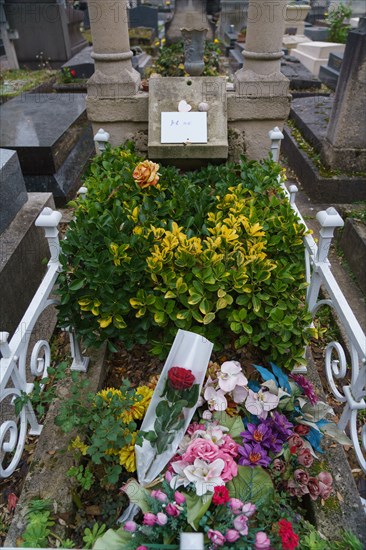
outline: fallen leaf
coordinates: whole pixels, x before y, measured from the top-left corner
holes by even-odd
[[[91,505],[87,507],[86,508],[86,513],[89,515],[101,515],[101,510],[99,505]]]
[[[7,503],[8,511],[11,512],[14,510],[15,510],[18,499],[18,497],[13,493],[9,493],[8,497],[7,498]]]
[[[336,494],[339,501],[339,502],[343,503],[341,502],[344,502],[344,498],[342,496],[338,491]]]
[[[51,456],[55,454],[57,452],[55,450],[51,450],[46,453],[50,455],[51,455]]]

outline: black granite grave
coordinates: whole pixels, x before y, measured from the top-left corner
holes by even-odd
[[[366,200],[366,181],[364,177],[344,174],[334,175],[327,177],[320,175],[313,159],[299,145],[293,135],[290,127],[285,127],[282,151],[288,159],[289,166],[293,169],[300,181],[303,188],[312,200],[317,203],[351,203]],[[290,116],[306,141],[312,145],[317,155],[321,152],[325,139],[334,101],[333,96],[314,96],[310,97],[294,99],[291,104]]]
[[[28,93],[17,97],[0,107],[1,126],[0,131],[0,147],[17,151],[25,182],[27,191],[52,192],[57,204],[63,204],[75,194],[80,183],[79,178],[84,169],[89,158],[94,152],[94,145],[92,129],[86,117],[85,94],[32,94]]]
[[[158,35],[158,8],[154,7],[144,6],[140,5],[140,6],[128,10],[129,28],[142,27],[153,28],[155,31],[157,37]]]
[[[320,67],[319,75],[319,79],[332,90],[335,91],[338,81],[343,59],[343,54],[339,54],[331,53],[328,60],[328,65]]]
[[[21,208],[28,200],[26,189],[17,154],[14,150],[0,149],[0,234],[5,230]]]
[[[74,70],[76,74],[75,78],[82,79],[87,79],[91,77],[95,71],[95,67],[94,60],[91,55],[93,48],[92,46],[87,46],[64,64],[62,65],[61,69],[65,69]]]

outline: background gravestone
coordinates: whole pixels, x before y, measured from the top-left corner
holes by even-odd
[[[27,194],[25,185],[18,158],[16,151],[4,149],[0,149],[0,234],[4,231],[24,204],[27,202]]]
[[[48,61],[55,66],[67,60],[87,46],[87,43],[79,31],[84,15],[82,11],[74,10],[72,6],[58,0],[6,0],[5,11],[9,25],[18,31],[20,38],[14,43],[19,62],[36,64],[42,61]],[[42,60],[39,58],[35,56],[41,56]]]
[[[366,69],[366,16],[360,20],[359,28],[349,32],[338,82],[326,137],[323,146],[323,157],[326,163],[333,168],[340,168],[344,170],[366,172],[366,145],[365,104]]]
[[[154,7],[144,6],[138,6],[138,7],[130,9],[128,11],[129,27],[130,29],[138,27],[154,28],[156,36],[158,36],[158,8]]]

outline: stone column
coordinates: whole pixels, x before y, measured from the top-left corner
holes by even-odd
[[[323,160],[332,168],[337,168],[352,172],[366,172],[366,166],[365,88],[366,82],[366,18],[362,17],[360,21],[359,27],[348,34],[347,42],[335,95],[326,137],[323,146]]]
[[[128,23],[126,7],[126,0],[95,0],[89,3],[89,12],[93,45],[93,51],[92,56],[95,62],[95,72],[88,82],[88,99],[115,99],[133,95],[137,92],[140,82],[140,74],[132,68],[131,59],[133,55],[130,49],[128,30]]]
[[[87,86],[87,109],[88,117],[92,122],[94,135],[101,127],[110,133],[110,141],[113,146],[119,145],[133,134],[139,127],[144,130],[147,128],[147,95],[143,98],[139,92],[140,80],[140,75],[132,66],[131,59],[133,55],[130,49],[128,30],[128,21],[126,7],[126,0],[95,0],[88,2],[92,37],[93,41],[93,51],[92,56],[95,62],[95,72],[89,80]]]
[[[192,29],[207,28],[208,32],[206,39],[211,40],[213,39],[214,31],[213,26],[209,21],[207,17],[207,0],[176,0],[173,17],[166,25],[165,28],[167,44],[177,42],[182,40],[182,36],[180,30],[182,28]]]
[[[290,110],[289,81],[280,71],[280,63],[282,55],[282,39],[284,34],[287,0],[250,0],[249,3],[245,49],[243,53],[244,59],[243,68],[235,73],[235,103],[231,102],[233,106],[232,115],[238,118],[233,127],[244,132],[248,157],[253,158],[261,158],[267,155],[270,148],[268,133],[274,126],[282,128]]]

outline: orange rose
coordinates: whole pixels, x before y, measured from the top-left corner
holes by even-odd
[[[143,189],[152,185],[155,186],[159,179],[158,169],[160,165],[148,160],[139,163],[135,168],[133,173],[133,177],[138,185]]]

